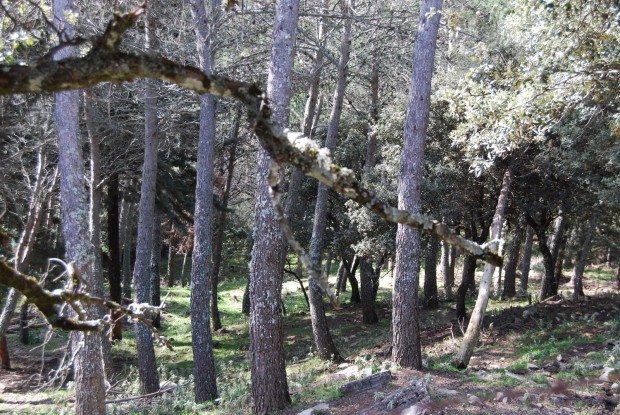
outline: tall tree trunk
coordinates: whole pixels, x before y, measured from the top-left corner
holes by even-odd
[[[173,262],[174,262],[175,253],[174,244],[173,240],[175,231],[174,223],[172,223],[170,230],[170,236],[168,244],[167,262],[166,273],[166,279],[168,287],[173,287],[175,284],[175,275],[173,270],[174,266]]]
[[[181,273],[181,285],[183,288],[187,285],[187,280],[188,258],[191,257],[191,249],[186,249],[184,253],[183,258]]]
[[[108,254],[110,258],[108,270],[108,278],[110,290],[110,299],[122,305],[121,265],[120,244],[119,194],[119,182],[118,173],[114,172],[110,177],[108,183],[107,208],[107,213]],[[114,324],[111,335],[112,340],[122,340],[122,322],[121,315],[115,311],[111,311],[110,316]]]
[[[79,91],[55,93],[54,119],[57,133],[59,170],[60,174],[61,222],[65,245],[65,261],[74,263],[92,295],[99,296],[103,295],[103,282],[97,279],[93,269],[94,251],[88,232],[88,219],[86,185],[84,179],[85,175],[79,136]],[[100,333],[76,333],[72,334],[73,353],[75,353],[74,364],[76,391],[75,412],[79,415],[105,415],[105,380]],[[74,37],[74,27],[66,21],[66,14],[73,9],[72,1],[54,0],[53,5],[54,20],[68,40]],[[55,53],[54,59],[59,60],[77,54],[76,47],[63,47]],[[88,307],[87,311],[91,316],[97,311],[92,307]]]
[[[441,254],[442,255],[441,266],[443,281],[444,289],[444,293],[446,300],[450,301],[453,297],[454,275],[454,267],[455,263],[454,252],[451,248],[450,245],[445,242],[442,242],[441,249],[442,249]]]
[[[217,396],[217,389],[210,323],[209,308],[209,278],[211,273],[213,202],[213,182],[214,148],[216,132],[215,119],[215,97],[203,94],[200,98],[200,125],[198,145],[197,175],[195,217],[194,224],[195,230],[192,261],[191,290],[192,347],[194,356],[201,356],[194,360],[194,385],[195,399],[197,403],[214,400]],[[216,32],[215,27],[218,16],[219,0],[211,0],[208,15],[203,0],[193,0],[192,11],[194,18],[200,67],[203,72],[211,75],[214,57],[213,50],[213,37]]]
[[[532,227],[526,224],[526,232],[522,258],[521,259],[521,266],[520,289],[521,293],[525,294],[528,290],[529,277],[531,257],[532,255],[532,247],[533,243],[534,231]]]
[[[591,244],[596,228],[596,219],[590,217],[584,229],[584,234],[582,238],[582,243],[577,255],[575,263],[573,281],[574,285],[573,298],[576,301],[585,296],[583,289],[583,276],[588,256],[590,252]]]
[[[483,321],[491,291],[492,279],[496,266],[486,263],[479,289],[477,300],[462,343],[454,362],[457,367],[464,368],[468,365],[479,338],[480,331],[483,325]],[[509,166],[505,172],[503,178],[502,185],[491,227],[491,234],[490,236],[494,250],[499,248],[499,240],[502,235],[502,227],[504,220],[504,216],[508,201],[512,177],[512,170]]]
[[[352,19],[345,19],[340,49],[340,57],[337,69],[337,77],[325,146],[331,152],[335,151],[346,85],[346,68],[349,60],[351,36]],[[323,298],[316,281],[310,279],[310,311],[313,335],[319,356],[323,359],[332,359],[337,360],[341,358],[331,335],[327,322]],[[327,219],[328,201],[328,187],[319,182],[314,214],[313,227],[309,253],[312,262],[315,267],[320,267]],[[344,11],[351,16],[354,4],[352,0]]]
[[[424,291],[424,299],[423,304],[426,309],[435,309],[439,307],[439,303],[437,283],[437,262],[439,247],[439,240],[434,237],[430,237],[426,253],[425,260]]]
[[[516,294],[516,273],[522,242],[526,227],[524,219],[521,219],[518,224],[514,232],[513,238],[510,244],[508,257],[505,263],[505,271],[504,284],[502,298],[513,298]]]
[[[7,370],[11,370],[10,356],[8,351],[8,347],[7,343],[6,336],[2,336],[1,338],[0,336],[0,362],[2,369]]]
[[[240,120],[242,112],[239,107],[230,132],[229,141],[231,142],[229,150],[229,155],[227,167],[227,177],[225,186],[221,200],[222,205],[222,209],[219,213],[218,224],[219,227],[215,236],[213,254],[213,270],[211,284],[212,289],[211,294],[211,308],[213,329],[218,330],[222,328],[222,324],[218,307],[218,287],[222,258],[222,251],[227,218],[227,210],[229,201],[236,158],[236,153],[239,131]]]
[[[557,283],[555,280],[555,261],[551,250],[548,245],[545,228],[541,227],[536,227],[535,230],[538,237],[539,247],[540,251],[543,256],[543,260],[545,272],[543,276],[543,280],[541,285],[540,300],[544,300],[557,294]]]
[[[142,179],[139,210],[136,256],[134,267],[134,282],[137,303],[149,303],[151,299],[150,292],[150,261],[153,248],[153,230],[155,211],[155,203],[157,172],[158,144],[157,95],[155,81],[146,79],[144,89],[144,105],[145,127],[144,158],[142,172]],[[153,342],[152,334],[148,327],[142,324],[136,324],[136,340],[138,364],[141,392],[145,394],[156,392],[159,388],[159,380]],[[155,31],[155,22],[151,9],[147,7],[145,28],[146,48],[151,53],[157,49],[158,43]]]
[[[150,304],[156,306],[161,306],[161,278],[160,273],[161,251],[162,244],[161,223],[161,216],[159,211],[156,207],[153,219],[153,246],[150,255]],[[161,314],[157,313],[153,318],[152,325],[160,330],[161,327]]]
[[[91,242],[94,248],[94,257],[93,270],[95,279],[103,281],[101,247],[101,223],[100,219],[102,202],[102,193],[100,184],[101,180],[101,145],[94,120],[92,94],[90,90],[84,90],[84,115],[86,127],[90,145],[90,170],[89,187],[90,193],[89,226],[89,230]],[[101,344],[106,373],[112,375],[112,367],[111,346],[107,333],[103,332],[101,334],[102,339]],[[105,314],[107,310],[101,306],[97,306],[97,315],[101,315]]]
[[[20,337],[20,341],[23,345],[27,345],[30,343],[29,338],[28,316],[29,304],[25,301],[20,308],[19,329]]]
[[[283,256],[282,237],[271,200],[267,179],[272,162],[267,152],[261,148],[258,152],[256,203],[252,257],[249,282],[250,314],[250,329],[251,382],[253,405],[253,412],[258,415],[266,414],[285,407],[291,400],[288,390],[285,366],[282,319],[280,311],[280,300],[282,285]],[[273,25],[271,59],[268,81],[267,94],[271,100],[274,122],[282,126],[288,125],[291,90],[291,77],[298,22],[299,0],[277,0]]]
[[[363,258],[360,261],[361,298],[362,310],[362,322],[365,324],[376,324],[379,320],[375,311],[375,302],[373,292],[373,271],[371,263]]]
[[[132,267],[133,225],[134,216],[133,213],[134,208],[132,203],[127,201],[127,194],[123,198],[121,216],[121,231],[123,243],[122,268],[123,280],[123,297],[128,298],[132,298],[132,287],[131,287],[133,278]]]
[[[336,294],[338,297],[341,293],[346,291],[346,283],[348,271],[344,260],[341,259],[338,269],[337,273],[338,277],[336,287]]]
[[[415,214],[420,212],[420,190],[422,179],[425,139],[430,107],[431,83],[437,36],[443,2],[442,0],[421,0],[418,29],[413,49],[412,70],[407,110],[403,149],[401,155],[401,170],[398,188],[398,208]],[[422,365],[421,348],[419,333],[418,302],[420,247],[420,236],[418,231],[399,223],[396,238],[396,262],[393,298],[392,329],[393,329],[392,350],[392,358],[399,366],[419,369]]]

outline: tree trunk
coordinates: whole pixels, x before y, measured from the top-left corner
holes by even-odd
[[[545,272],[543,278],[540,295],[540,300],[544,300],[557,294],[557,283],[555,280],[555,272],[554,274],[555,263],[552,252],[548,246],[546,232],[544,227],[540,226],[535,229],[538,238],[539,248],[543,256],[543,260]]]
[[[467,318],[466,309],[466,304],[467,292],[475,286],[476,257],[467,255],[464,259],[461,281],[457,289],[456,298],[456,317],[458,321],[462,321]]]
[[[175,275],[173,270],[174,266],[173,262],[174,262],[175,251],[174,246],[173,237],[174,239],[175,229],[173,222],[170,229],[170,236],[168,244],[167,260],[166,275],[167,287],[174,287],[175,283]]]
[[[441,247],[442,249],[441,254],[442,256],[441,265],[444,289],[444,294],[447,301],[453,300],[454,273],[455,271],[455,255],[456,251],[451,249],[450,245],[443,241]]]
[[[209,278],[211,274],[212,244],[213,198],[213,183],[214,147],[216,134],[215,117],[215,97],[203,94],[200,98],[200,125],[198,145],[196,200],[194,219],[194,247],[192,259],[191,292],[192,347],[194,356],[201,356],[194,360],[194,383],[195,401],[199,403],[216,399],[217,390],[209,311]],[[194,18],[200,67],[203,72],[211,75],[213,63],[213,38],[218,17],[219,0],[211,0],[208,16],[203,0],[193,0],[192,11]]]
[[[363,258],[360,261],[361,298],[362,310],[362,322],[365,324],[376,324],[379,320],[375,311],[375,302],[373,292],[373,271],[371,263]]]
[[[119,197],[119,182],[118,173],[114,172],[110,177],[108,183],[107,208],[107,213],[108,252],[110,258],[108,270],[108,278],[110,290],[110,299],[122,305],[121,269],[120,240]],[[122,340],[122,323],[121,314],[111,310],[110,316],[114,324],[111,335],[111,340]]]
[[[142,180],[140,197],[136,257],[134,268],[134,281],[137,303],[149,303],[151,299],[150,292],[150,282],[151,278],[150,267],[151,254],[153,249],[153,229],[155,213],[155,197],[156,193],[158,145],[158,131],[156,86],[154,80],[145,80],[144,92],[145,139],[144,148],[144,159],[142,171]],[[159,380],[153,342],[152,334],[148,327],[142,324],[136,324],[136,343],[141,393],[146,394],[155,392],[159,390]],[[151,9],[147,9],[145,27],[146,49],[151,52],[157,49],[157,42],[155,30],[155,22]]]
[[[587,223],[584,230],[584,234],[582,238],[582,243],[577,255],[575,263],[573,282],[574,284],[573,299],[576,301],[585,296],[583,289],[583,276],[588,256],[590,252],[591,244],[596,228],[596,221],[594,218],[590,218]]]
[[[429,241],[425,258],[424,292],[424,299],[423,304],[426,309],[435,309],[439,307],[439,303],[437,283],[437,262],[439,247],[439,240],[436,238],[431,236]]]
[[[431,83],[437,36],[443,0],[421,0],[418,29],[413,49],[412,69],[403,148],[401,155],[401,169],[398,190],[398,208],[416,214],[420,212],[420,188],[422,180],[425,138],[429,115],[430,105]],[[393,329],[392,354],[393,361],[403,367],[420,369],[422,365],[421,348],[419,333],[418,300],[420,249],[420,236],[418,231],[399,223],[396,238],[396,262],[393,298],[392,329]]]
[[[150,304],[156,306],[161,306],[161,280],[160,273],[161,251],[162,244],[161,221],[159,210],[156,207],[153,219],[153,246],[150,255]],[[157,313],[153,318],[152,325],[159,330],[161,327],[161,314]]]
[[[213,329],[218,330],[222,328],[222,324],[218,307],[218,287],[222,258],[222,251],[227,218],[227,210],[229,201],[236,158],[236,153],[239,131],[240,120],[242,112],[239,108],[230,133],[229,140],[231,142],[229,150],[229,156],[227,168],[227,177],[225,186],[221,200],[222,205],[222,209],[219,213],[218,224],[218,229],[215,236],[213,254],[213,270],[211,284],[211,309]]]
[[[360,259],[358,256],[355,256],[350,264],[350,268],[348,268],[348,280],[351,287],[351,293],[350,302],[354,304],[361,304],[361,299],[358,280],[357,280],[356,276],[357,269],[359,265]]]
[[[20,343],[24,345],[28,345],[30,343],[29,339],[28,314],[29,306],[28,302],[24,302],[20,308],[19,328],[20,338]]]
[[[337,79],[334,93],[325,146],[331,152],[335,151],[346,85],[346,67],[349,61],[352,19],[345,19],[340,49],[340,57],[337,69]],[[339,360],[340,356],[330,333],[325,314],[325,308],[322,296],[316,282],[310,279],[310,310],[313,334],[318,353],[321,358]],[[313,227],[309,253],[314,267],[320,267],[327,219],[328,201],[328,186],[319,182],[314,214]],[[350,15],[354,6],[353,0],[345,12]]]
[[[123,198],[121,213],[121,232],[123,244],[122,266],[123,282],[123,297],[128,298],[132,298],[132,280],[133,278],[132,267],[133,225],[133,204],[127,201],[127,194]]]
[[[88,218],[85,176],[79,132],[79,91],[55,93],[54,119],[57,132],[58,156],[60,179],[61,211],[61,223],[65,246],[65,263],[73,262],[78,269],[91,294],[97,296],[103,296],[103,282],[97,279],[93,269],[94,251],[88,232]],[[74,365],[76,391],[75,412],[79,415],[105,415],[105,380],[100,333],[77,333],[72,333],[72,347],[75,354]],[[73,9],[72,1],[54,0],[53,5],[54,20],[68,40],[74,36],[73,26],[66,21],[66,14]],[[77,54],[76,48],[65,47],[56,52],[54,59],[59,60]],[[92,317],[97,310],[92,307],[88,307],[87,311]]]
[[[291,402],[286,375],[282,320],[280,309],[280,300],[282,284],[283,256],[282,237],[271,200],[267,179],[272,163],[268,153],[261,147],[258,152],[258,159],[254,241],[249,282],[250,314],[249,330],[250,334],[251,382],[253,405],[253,412],[258,415],[263,415],[283,408]],[[297,31],[299,0],[276,0],[272,38],[273,39],[267,92],[272,104],[272,118],[274,123],[284,126],[288,124],[291,89],[291,76]]]
[[[486,263],[479,289],[477,300],[464,337],[463,342],[455,359],[455,365],[460,368],[466,368],[478,341],[491,291],[492,279],[496,266]],[[512,177],[512,170],[509,166],[504,173],[501,189],[491,227],[491,234],[490,236],[494,249],[499,249],[499,240],[502,235],[502,227],[504,220],[504,216],[508,201]]]
[[[525,220],[520,220],[514,233],[509,249],[508,257],[505,264],[505,271],[504,284],[502,298],[513,298],[516,294],[516,273],[522,242],[526,227],[524,221]]]
[[[522,294],[526,294],[528,290],[529,277],[531,256],[532,254],[532,250],[534,231],[532,227],[526,224],[526,235],[521,262],[520,290]]]
[[[0,339],[0,362],[2,369],[7,370],[11,370],[10,355],[9,355],[7,343],[6,336],[1,336]]]
[[[187,283],[187,276],[188,263],[187,259],[191,256],[190,253],[190,249],[186,249],[184,253],[183,258],[181,273],[181,285],[184,289]]]
[[[338,297],[341,293],[346,291],[346,283],[348,275],[348,271],[344,260],[341,260],[338,269],[337,273],[338,277],[336,287],[336,294]]]

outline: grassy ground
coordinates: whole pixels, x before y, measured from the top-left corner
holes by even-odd
[[[458,372],[449,363],[456,350],[461,329],[454,320],[453,303],[443,303],[439,310],[423,311],[421,324],[426,372],[414,376],[430,376],[432,386],[439,390],[451,388],[489,400],[495,390],[526,385],[531,388],[547,386],[556,381],[575,382],[598,374],[600,365],[612,365],[620,370],[620,349],[608,350],[599,346],[608,338],[620,339],[620,313],[603,313],[595,301],[584,308],[555,306],[548,308],[539,305],[535,317],[522,321],[522,307],[527,305],[527,300],[491,301],[488,315],[495,324],[483,332],[481,344],[468,370]],[[190,414],[208,411],[215,414],[241,414],[249,412],[249,342],[246,318],[241,312],[241,302],[246,281],[244,268],[234,263],[237,272],[228,272],[219,288],[219,303],[224,329],[214,334],[215,354],[220,400],[219,405],[195,405],[192,400],[192,379],[193,359],[191,347],[188,288],[162,289],[163,296],[168,295],[166,312],[162,321],[162,333],[173,340],[174,352],[158,347],[157,352],[161,381],[178,385],[175,391],[148,403],[132,401],[108,405],[109,412],[117,414]],[[288,378],[293,404],[285,413],[294,414],[318,402],[332,401],[333,413],[356,413],[347,398],[339,398],[338,386],[348,380],[335,374],[343,368],[318,359],[314,352],[308,311],[297,280],[285,280],[283,294],[287,315],[284,320]],[[62,355],[66,335],[56,332],[44,350],[18,345],[15,334],[8,337],[17,371],[0,373],[0,413],[71,413],[72,382],[59,388],[37,391],[34,386],[41,369],[41,355],[48,359],[44,372]],[[381,323],[371,326],[361,325],[361,310],[348,303],[348,293],[344,294],[344,307],[341,311],[328,310],[328,317],[337,346],[351,367],[361,374],[370,374],[384,369],[399,370],[390,361],[390,305],[392,281],[388,275],[381,279],[377,308]],[[131,330],[125,330],[123,341],[113,345],[114,369],[108,400],[138,395],[134,338]],[[435,401],[448,402],[442,410],[446,413],[511,413],[524,409],[536,411],[539,402],[520,401],[521,408],[506,407],[497,412],[480,412],[475,408],[432,393]],[[603,268],[588,269],[586,287],[590,293],[600,293],[612,283],[612,272]],[[542,367],[555,361],[560,354],[567,365],[558,373],[528,370],[528,363]],[[591,403],[586,398],[570,400],[575,411],[569,413],[587,414]],[[44,330],[32,330],[34,345],[42,345],[45,335]],[[532,277],[534,288],[540,271],[535,266]],[[617,304],[617,297],[605,297]],[[589,385],[579,389],[588,392]],[[334,263],[332,280],[336,272]]]

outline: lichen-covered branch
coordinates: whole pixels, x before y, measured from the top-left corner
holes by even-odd
[[[6,262],[0,260],[0,284],[12,287],[20,292],[41,311],[52,327],[73,331],[102,331],[107,321],[108,315],[101,319],[78,319],[63,314],[61,310],[64,304],[68,304],[84,318],[88,318],[83,310],[84,305],[101,305],[111,310],[117,311],[147,326],[158,340],[172,350],[170,342],[153,327],[147,313],[160,312],[164,305],[157,307],[146,304],[131,304],[126,307],[112,301],[92,296],[87,293],[68,289],[59,289],[50,291],[42,287],[36,279],[27,275],[18,272]]]
[[[144,10],[143,6],[128,14],[115,17],[101,37],[92,42],[92,49],[84,56],[57,61],[45,60],[33,66],[0,65],[0,94],[53,92],[87,87],[103,82],[119,83],[140,78],[152,78],[166,81],[202,94],[207,93],[222,97],[228,97],[241,101],[246,107],[251,125],[261,144],[277,164],[288,163],[297,167],[306,175],[315,178],[350,199],[371,210],[386,220],[411,226],[424,232],[432,234],[470,255],[497,266],[501,266],[503,260],[493,250],[457,235],[446,225],[423,215],[415,215],[398,209],[377,198],[373,193],[362,187],[351,170],[337,165],[332,162],[327,151],[318,147],[315,143],[299,134],[274,125],[271,121],[269,104],[265,95],[256,85],[232,80],[222,77],[205,75],[198,68],[179,64],[159,56],[141,55],[125,52],[118,48],[123,34]]]

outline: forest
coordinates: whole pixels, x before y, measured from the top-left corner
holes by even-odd
[[[616,0],[273,0],[101,0],[0,0],[0,413],[19,414],[411,414],[620,414],[620,2]]]

